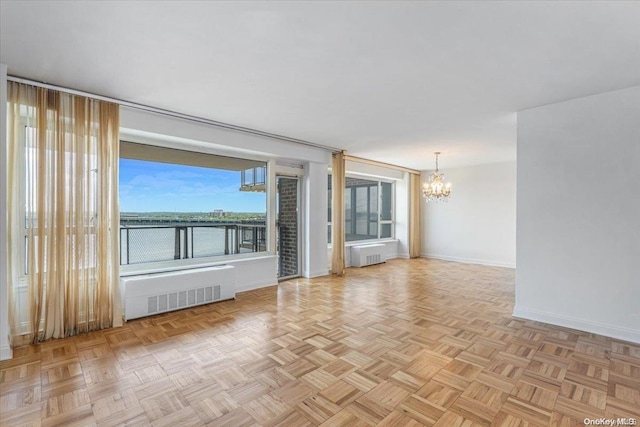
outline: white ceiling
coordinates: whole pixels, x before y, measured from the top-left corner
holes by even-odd
[[[9,74],[346,149],[349,154],[418,169],[433,168],[433,151],[441,151],[442,168],[516,159],[516,111],[611,90],[640,85],[640,2],[171,2],[17,2],[1,0],[0,62],[8,65]]]

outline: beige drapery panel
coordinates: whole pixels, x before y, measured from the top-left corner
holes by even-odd
[[[345,234],[344,229],[345,213],[344,200],[345,178],[345,164],[344,153],[334,153],[332,157],[332,255],[331,270],[332,274],[343,275],[345,270]]]
[[[15,286],[25,274],[24,255],[26,251],[26,274],[30,331],[34,342],[73,335],[83,332],[121,325],[122,321],[119,287],[119,251],[118,244],[119,222],[118,190],[119,128],[119,105],[18,83],[10,82],[8,90],[8,140],[11,170],[9,184],[11,267],[11,307],[12,335],[18,334]]]
[[[421,247],[420,207],[421,199],[420,189],[421,191],[420,174],[410,173],[409,194],[409,254],[410,258],[415,258],[420,257]]]

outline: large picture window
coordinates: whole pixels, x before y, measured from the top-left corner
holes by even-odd
[[[345,242],[391,238],[394,238],[394,218],[393,214],[394,198],[394,186],[393,182],[382,181],[365,179],[347,176],[344,195],[345,199]],[[331,222],[331,176],[329,176],[329,208],[328,217]],[[329,223],[329,241],[331,241],[331,223]]]
[[[345,238],[347,242],[353,241],[388,238],[393,237],[393,221],[392,217],[393,193],[393,184],[388,182],[374,181],[350,177],[346,177],[345,196]]]
[[[27,335],[34,343],[51,338],[60,338],[121,324],[119,302],[115,296],[119,281],[117,258],[118,229],[118,212],[110,209],[117,204],[116,179],[118,156],[119,105],[22,83],[9,82],[7,86],[7,183],[7,222],[10,247],[7,273],[11,283],[9,318],[12,336]]]
[[[120,143],[120,264],[125,265],[173,261],[266,251],[266,162],[179,150],[127,142]]]

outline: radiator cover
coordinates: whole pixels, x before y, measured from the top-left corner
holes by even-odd
[[[386,261],[385,252],[386,245],[382,244],[370,244],[366,245],[357,245],[351,247],[351,265],[354,267],[362,267],[370,265],[382,263]]]
[[[170,272],[125,277],[121,279],[125,318],[127,320],[195,306],[235,298],[235,270],[233,266],[219,266]]]

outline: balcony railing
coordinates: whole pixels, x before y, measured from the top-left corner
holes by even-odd
[[[214,224],[184,224],[135,226],[120,226],[120,264],[123,265],[174,260],[266,251],[266,227],[264,223],[260,224],[218,223]]]

